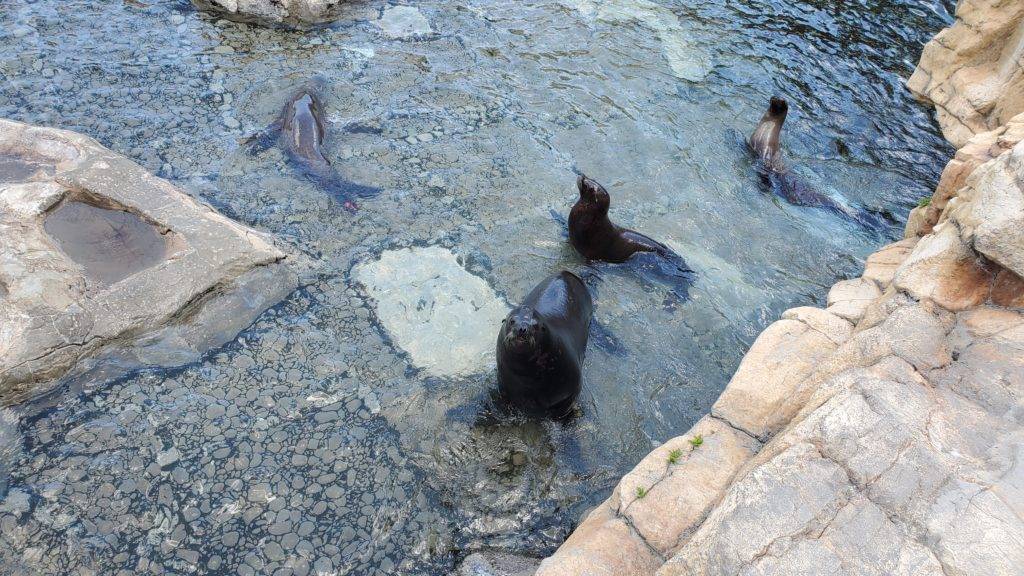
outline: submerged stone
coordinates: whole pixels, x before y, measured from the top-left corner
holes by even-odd
[[[375,22],[385,35],[392,38],[409,38],[425,36],[434,33],[428,20],[417,8],[409,6],[396,6],[385,9],[380,19]]]
[[[663,53],[676,77],[694,82],[702,80],[707,76],[709,69],[707,64],[708,58],[690,39],[688,34],[681,24],[678,17],[668,8],[647,0],[569,0],[569,4],[587,16],[594,16],[598,19],[610,23],[639,22],[656,33],[661,44]]]
[[[494,361],[495,335],[509,308],[483,279],[468,272],[460,265],[452,252],[440,246],[408,248],[383,252],[378,260],[358,264],[353,270],[353,278],[364,286],[376,303],[376,314],[393,341],[408,353],[414,364],[437,376],[456,376],[477,373],[487,369]]]

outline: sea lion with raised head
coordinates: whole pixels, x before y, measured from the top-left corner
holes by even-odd
[[[624,262],[638,252],[654,252],[660,254],[674,254],[667,246],[633,230],[622,228],[612,223],[608,216],[610,205],[610,195],[602,185],[584,175],[580,175],[577,180],[579,198],[571,210],[568,221],[569,239],[574,248],[587,259],[619,263]]]
[[[629,262],[644,279],[668,286],[677,300],[686,300],[695,276],[693,270],[689,268],[684,259],[667,246],[641,233],[615,225],[609,218],[610,195],[602,185],[584,175],[580,175],[577,180],[579,198],[571,210],[568,221],[569,242],[586,259],[616,263]]]
[[[288,100],[277,120],[266,129],[249,139],[251,150],[257,151],[278,143],[286,153],[289,159],[303,175],[331,194],[349,210],[356,210],[355,197],[370,197],[380,193],[379,189],[350,182],[341,177],[323,153],[323,143],[327,132],[323,107],[315,87],[304,87]]]
[[[781,150],[781,131],[788,113],[788,104],[785,99],[773,96],[770,100],[768,109],[747,141],[748,146],[759,162],[762,182],[767,189],[794,205],[816,208],[824,208],[871,228],[878,228],[883,226],[881,219],[874,214],[863,209],[851,208],[816,190],[787,168],[783,160]]]
[[[496,354],[499,392],[512,404],[528,414],[561,418],[569,413],[581,389],[582,369],[593,312],[593,303],[589,292],[580,278],[570,272],[564,271],[547,278],[532,290],[521,305],[512,310],[502,323],[498,336]]]
[[[781,130],[788,114],[788,104],[786,100],[774,96],[770,98],[769,107],[748,140],[748,144],[751,150],[768,170],[780,171],[784,170],[781,157]]]

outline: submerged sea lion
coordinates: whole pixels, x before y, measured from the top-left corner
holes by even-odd
[[[303,88],[290,98],[277,120],[266,129],[249,140],[254,151],[264,149],[276,142],[285,150],[290,161],[294,163],[303,175],[334,196],[348,209],[356,210],[355,197],[370,197],[380,193],[379,189],[349,182],[340,176],[323,153],[322,147],[326,132],[325,116],[322,105],[315,89]]]
[[[814,189],[786,167],[781,154],[781,131],[788,113],[788,104],[786,100],[773,96],[770,100],[768,109],[747,141],[749,149],[757,158],[760,164],[762,183],[772,192],[794,205],[827,209],[871,228],[879,228],[884,225],[879,217],[862,209],[851,208]]]
[[[510,312],[503,322],[498,335],[496,353],[499,390],[508,401],[525,412],[534,415],[545,415],[557,418],[568,415],[581,389],[582,369],[593,312],[593,303],[589,292],[580,278],[570,272],[564,271],[547,278],[531,291],[522,304]]]

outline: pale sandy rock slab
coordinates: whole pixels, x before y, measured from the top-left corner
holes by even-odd
[[[96,370],[111,375],[143,364],[175,365],[194,360],[202,353],[229,340],[297,285],[297,277],[283,264],[287,256],[264,235],[228,219],[120,155],[79,134],[0,120],[0,162],[4,167],[0,196],[0,401],[10,402],[47,389],[74,367],[75,374]]]
[[[867,258],[864,271],[862,277],[876,282],[883,290],[891,283],[897,268],[904,262],[918,242],[917,238],[909,238],[887,245],[874,253]]]
[[[537,571],[535,576],[646,576],[655,572],[663,561],[608,505],[602,504],[588,516],[559,549],[556,554],[544,560]]]
[[[834,343],[838,345],[843,343],[852,335],[853,325],[847,320],[827,310],[808,306],[791,308],[784,312],[781,318],[785,320],[799,320],[811,328],[821,333]]]
[[[954,203],[950,204],[950,218],[959,225],[961,236],[976,250],[995,262],[1019,275],[1024,275],[1024,141],[996,159],[975,170]]]
[[[412,6],[393,6],[385,9],[379,19],[374,21],[386,37],[401,39],[423,37],[432,34],[433,30],[427,18],[416,8]]]
[[[376,304],[376,314],[393,341],[408,353],[412,362],[432,374],[449,377],[473,374],[487,369],[494,363],[495,339],[500,325],[510,308],[483,279],[473,275],[464,269],[451,251],[438,246],[408,248],[383,252],[378,259],[361,263],[353,268],[352,277],[363,285]]]
[[[1024,4],[1011,0],[975,0],[958,2],[956,13],[956,21],[938,34],[926,45],[917,68],[908,82],[908,88],[920,97],[935,104],[939,121],[945,136],[957,147],[962,146],[972,135],[994,129],[1024,111],[1024,76],[1020,57],[1024,40]]]
[[[212,12],[222,17],[236,21],[304,28],[313,25],[329,22],[337,18],[347,0],[192,0],[198,9]]]
[[[941,369],[930,372],[929,377],[936,386],[947,388],[968,399],[994,415],[1024,426],[1024,353],[1024,317],[1021,313],[994,307],[982,307],[957,315],[957,323],[950,336],[952,350],[957,356],[957,361]]]
[[[824,457],[811,444],[801,443],[790,447],[771,460],[757,467],[735,482],[719,505],[678,553],[657,571],[658,576],[698,576],[742,573],[757,558],[769,554],[778,557],[781,548],[803,540],[811,540],[822,531],[845,505],[854,492],[842,467]]]
[[[906,229],[906,238],[928,235],[941,219],[943,212],[951,199],[955,198],[975,169],[1011,149],[1024,138],[1024,114],[1018,114],[1006,124],[994,130],[977,134],[959,149],[944,169],[934,193],[928,205],[923,208],[916,208],[911,212]]]
[[[829,336],[801,321],[793,319],[783,319],[774,323],[764,330],[747,353],[733,377],[713,407],[712,414],[760,439],[765,439],[784,427],[800,408],[800,386],[826,357],[835,350],[837,345]]]
[[[760,448],[760,442],[713,417],[705,416],[684,435],[671,439],[653,451],[620,481],[608,504],[629,520],[633,528],[665,558],[675,553],[689,534],[698,527],[710,510],[717,504],[739,470]],[[639,489],[644,491],[644,497],[637,496]]]
[[[813,379],[818,382],[849,369],[870,366],[889,356],[898,356],[919,370],[928,370],[949,364],[953,358],[946,336],[951,328],[941,318],[921,305],[914,304],[897,307],[879,325],[858,332],[840,346],[819,365]]]
[[[933,233],[920,240],[911,254],[898,269],[893,280],[893,285],[919,300],[928,299],[949,310],[965,310],[984,302],[988,297],[993,277],[992,273],[961,238],[956,227],[950,224],[938,225]]]
[[[919,206],[912,209],[909,214],[907,220],[904,233],[904,238],[914,238],[922,236],[930,232],[935,222],[929,223],[929,206]],[[936,212],[936,221],[938,216]]]
[[[883,294],[875,282],[862,278],[840,281],[832,286],[827,297],[828,312],[854,323],[859,322],[863,317],[868,306]]]

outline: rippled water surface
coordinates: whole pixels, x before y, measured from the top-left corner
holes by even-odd
[[[0,573],[446,574],[466,552],[492,546],[538,555],[552,552],[586,510],[606,497],[619,477],[655,445],[683,431],[707,411],[757,333],[788,306],[820,303],[830,283],[859,273],[865,255],[899,235],[905,213],[929,193],[949,152],[925,108],[911,100],[903,85],[926,40],[950,20],[950,2],[938,0],[676,0],[413,1],[433,30],[414,38],[387,38],[377,22],[390,3],[353,0],[332,27],[304,33],[263,29],[218,20],[177,1],[5,0],[0,5],[0,116],[79,130],[141,163],[234,218],[275,234],[307,260],[302,288],[226,346],[179,370],[142,372],[102,386],[73,386],[56,398],[0,413],[0,435],[11,440],[0,465]],[[389,250],[431,246],[449,250],[504,301],[516,303],[542,278],[558,269],[582,270],[552,210],[564,216],[575,199],[574,170],[583,171],[611,189],[614,220],[672,244],[699,274],[689,301],[673,310],[664,305],[665,290],[616,267],[598,267],[596,318],[623,343],[624,357],[590,346],[579,415],[569,423],[523,422],[496,410],[487,393],[496,382],[492,368],[471,376],[431,377],[389,335],[366,288],[352,279],[352,268]],[[292,169],[279,149],[249,155],[238,141],[270,124],[295,89],[315,75],[324,81],[328,126],[327,155],[347,178],[384,190],[351,215]],[[791,110],[784,139],[790,165],[806,182],[847,204],[891,216],[884,229],[868,230],[828,212],[792,206],[762,191],[741,143],[773,93],[789,98]]]

